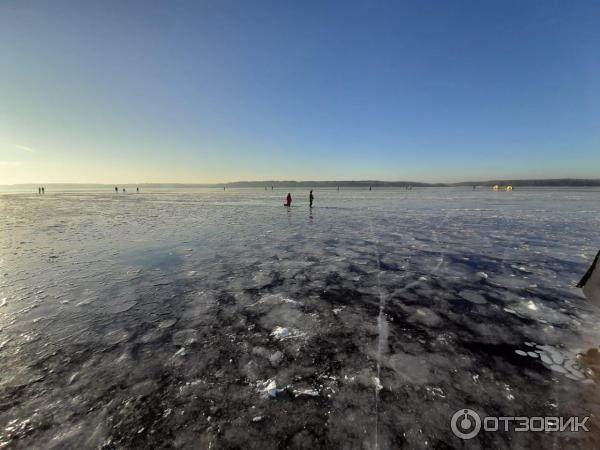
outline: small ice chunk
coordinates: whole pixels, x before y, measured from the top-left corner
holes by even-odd
[[[293,328],[289,328],[277,326],[271,333],[271,336],[277,339],[282,340],[297,338],[301,338],[305,336],[305,333],[299,330]]]
[[[569,374],[577,379],[581,379],[585,378],[585,375],[581,372],[579,371],[577,367],[575,367],[574,363],[570,362],[564,365],[564,367],[571,373]]]
[[[298,389],[293,391],[296,398],[304,396],[312,397],[316,397],[319,396],[319,392],[313,389]]]
[[[527,304],[527,308],[531,310],[536,311],[538,310],[538,307],[533,301],[529,300]]]
[[[288,337],[290,334],[289,329],[284,327],[277,326],[272,332],[271,335],[276,338],[278,339],[282,339]]]
[[[550,346],[546,345],[541,347],[548,355],[553,361],[554,363],[558,364],[562,364],[565,358],[563,356],[558,350]]]
[[[290,304],[295,305],[299,303],[297,301],[279,294],[271,294],[263,297],[255,303],[249,306],[254,306],[267,303],[272,304]]]
[[[276,381],[270,379],[266,381],[258,384],[260,387],[264,397],[270,397],[275,398],[279,393],[283,392],[283,389],[278,389],[276,383]]]
[[[69,379],[68,381],[68,385],[71,385],[77,378],[79,374],[79,371],[78,371],[74,373],[73,373]]]
[[[567,372],[566,369],[565,369],[561,366],[557,364],[554,364],[550,366],[550,369],[557,372],[564,374],[568,373]]]
[[[0,307],[3,307],[7,305],[7,298],[5,297],[0,300]]]
[[[174,325],[177,321],[176,319],[166,319],[158,323],[158,328],[162,329],[169,328]]]
[[[182,357],[186,355],[186,351],[185,347],[182,347],[174,353],[173,357]]]
[[[444,392],[441,388],[437,387],[427,387],[426,390],[434,396],[444,398],[446,398],[446,396]]]
[[[382,389],[383,389],[383,385],[382,385],[380,380],[379,377],[375,376],[374,375],[373,380],[374,384],[377,392],[378,391]]]
[[[527,353],[521,350],[515,350],[515,353],[521,356],[527,356]]]
[[[265,392],[271,397],[276,397],[277,393],[281,391],[278,389],[277,388],[276,383],[274,380],[270,382],[265,389]]]
[[[255,423],[260,422],[264,420],[264,416],[257,416],[252,418],[252,423],[253,421]]]
[[[92,298],[87,298],[83,300],[77,303],[76,302],[76,306],[83,306],[91,303],[94,299]]]
[[[484,272],[481,271],[476,273],[477,276],[483,279],[487,279],[489,275]]]

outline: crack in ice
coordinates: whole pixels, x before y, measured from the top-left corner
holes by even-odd
[[[376,237],[371,222],[370,227],[375,243],[375,253],[377,264],[377,286],[379,297],[378,331],[377,362],[377,374],[374,379],[375,393],[375,450],[379,449],[378,431],[379,413],[379,392],[383,387],[381,383],[381,358],[387,344],[388,332],[387,323],[385,320],[385,297],[383,294],[381,287],[381,267],[379,249],[380,243]]]
[[[375,450],[379,450],[379,393],[383,388],[381,381],[381,364],[382,356],[386,349],[388,342],[388,337],[389,333],[387,321],[385,319],[385,313],[386,299],[381,287],[381,264],[379,248],[381,243],[377,238],[371,220],[370,228],[375,244],[375,253],[377,264],[377,286],[379,298],[378,331],[378,340],[376,360],[377,365],[376,370],[376,375],[373,380],[375,389]],[[428,280],[424,276],[406,285],[395,294],[402,292]],[[430,275],[438,272],[444,260],[444,253],[440,248],[440,257],[437,265],[430,271]],[[435,241],[439,243],[435,230],[431,230]]]

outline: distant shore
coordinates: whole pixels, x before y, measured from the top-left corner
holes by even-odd
[[[467,181],[451,183],[437,183],[406,181],[390,181],[368,180],[353,181],[349,180],[331,181],[296,181],[290,180],[242,181],[223,183],[198,184],[190,183],[118,183],[120,187],[161,188],[261,188],[267,187],[282,188],[310,188],[363,187],[404,187],[408,186],[417,187],[432,187],[491,186],[495,185],[521,187],[600,187],[600,179],[566,179],[522,179],[512,180],[504,179],[480,181]],[[114,184],[98,183],[40,183],[46,186],[57,188],[100,188],[105,187],[114,188]],[[0,185],[0,187],[25,188],[37,188],[39,184],[26,183],[22,184]]]

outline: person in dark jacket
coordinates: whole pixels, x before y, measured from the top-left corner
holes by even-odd
[[[290,207],[292,202],[292,200],[291,193],[288,193],[286,199],[286,203],[283,205],[286,206]]]
[[[311,189],[309,196],[309,207],[312,208],[314,199],[313,192]]]

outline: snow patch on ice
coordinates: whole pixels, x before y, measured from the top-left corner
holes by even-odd
[[[271,333],[271,336],[279,340],[284,340],[304,337],[307,335],[303,332],[297,329],[278,326],[276,326]]]
[[[299,303],[297,301],[279,294],[270,294],[272,295],[267,295],[263,297],[254,303],[249,306],[254,306],[269,303],[275,303],[284,304],[286,303],[295,305]]]
[[[319,392],[313,389],[294,389],[293,391],[294,397],[298,398],[299,397],[315,397],[319,396]]]
[[[383,389],[383,386],[379,378],[380,377],[374,376],[373,379],[373,381],[376,391],[381,391],[379,390]]]

